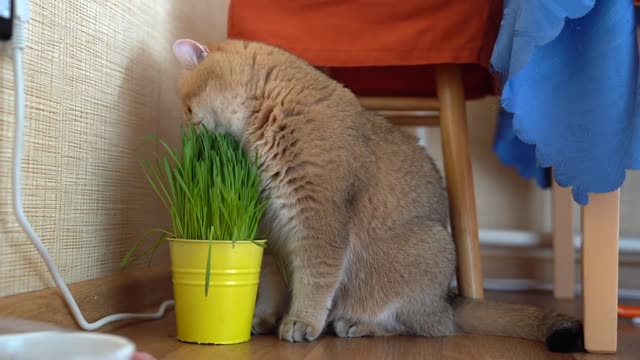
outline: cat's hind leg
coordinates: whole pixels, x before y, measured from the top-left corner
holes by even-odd
[[[336,335],[340,337],[357,337],[378,336],[382,336],[397,335],[390,331],[385,327],[380,324],[354,321],[344,318],[338,318],[333,323],[333,328]]]
[[[451,306],[447,303],[445,299],[437,299],[428,297],[424,297],[421,301],[409,304],[411,305],[400,309],[396,315],[397,320],[406,330],[406,335],[423,336],[447,336],[455,334],[453,310]]]
[[[397,311],[384,319],[380,318],[374,321],[353,320],[345,317],[338,317],[333,322],[333,329],[336,335],[340,337],[356,337],[379,336],[401,335],[422,336],[446,336],[453,335],[455,332],[452,307],[444,300],[431,301],[425,298],[423,301],[413,301],[403,304],[398,307]]]

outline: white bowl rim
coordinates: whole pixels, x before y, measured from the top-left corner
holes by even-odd
[[[77,356],[92,355],[96,355],[95,352],[87,354],[77,352],[80,348],[76,347],[78,341],[87,341],[91,343],[101,343],[105,344],[108,342],[111,348],[107,351],[114,354],[131,356],[135,351],[135,344],[130,340],[124,337],[112,334],[75,331],[56,331],[47,330],[13,334],[6,334],[0,335],[0,350],[5,346],[12,344],[18,349],[22,347],[27,347],[33,344],[37,344],[45,338],[54,338],[59,337],[61,341],[62,349],[67,350],[63,347],[68,344],[69,354]]]

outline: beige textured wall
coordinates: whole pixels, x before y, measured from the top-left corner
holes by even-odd
[[[129,2],[112,0],[75,1],[71,0],[33,0],[32,19],[28,27],[29,44],[24,54],[27,95],[27,121],[23,178],[25,210],[69,283],[115,272],[119,261],[133,242],[144,232],[163,223],[162,214],[138,166],[137,158],[150,147],[141,145],[141,139],[151,134],[175,139],[180,119],[176,94],[178,69],[171,53],[171,43],[180,36],[215,40],[224,37],[228,0],[138,0]],[[0,219],[0,296],[41,288],[52,284],[41,261],[14,220],[10,192],[11,149],[14,129],[12,66],[8,59],[3,56],[0,60]]]

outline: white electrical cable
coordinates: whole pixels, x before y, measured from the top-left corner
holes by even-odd
[[[74,298],[64,281],[58,269],[44,245],[26,217],[23,209],[21,187],[21,164],[23,148],[25,113],[25,94],[22,63],[22,50],[25,46],[25,25],[28,20],[28,0],[17,0],[14,21],[14,26],[11,44],[12,57],[15,77],[15,111],[16,115],[13,160],[13,205],[16,218],[21,227],[28,236],[47,267],[55,283],[60,290],[75,320],[80,328],[91,331],[102,327],[107,324],[115,321],[135,319],[145,319],[152,320],[162,318],[169,307],[175,305],[173,300],[163,301],[157,312],[140,314],[130,313],[113,314],[91,323],[85,319]]]

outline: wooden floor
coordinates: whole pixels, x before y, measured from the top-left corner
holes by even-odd
[[[251,359],[298,360],[382,359],[454,359],[458,360],[477,359],[497,360],[502,359],[514,360],[523,359],[556,359],[611,360],[618,359],[633,360],[640,359],[640,327],[635,327],[629,322],[621,320],[619,326],[619,353],[614,355],[572,354],[556,354],[547,352],[543,344],[525,340],[495,337],[468,335],[461,335],[445,338],[390,337],[382,338],[343,339],[328,336],[311,343],[298,343],[294,344],[278,341],[274,336],[257,336],[247,343],[235,345],[209,346],[184,344],[175,340],[175,319],[172,312],[167,318],[153,322],[147,322],[124,325],[112,331],[135,341],[139,350],[148,352],[159,359],[214,359],[247,360]],[[548,293],[488,293],[487,297],[496,300],[517,303],[525,303],[554,309],[567,313],[580,314],[580,301],[554,301]]]

